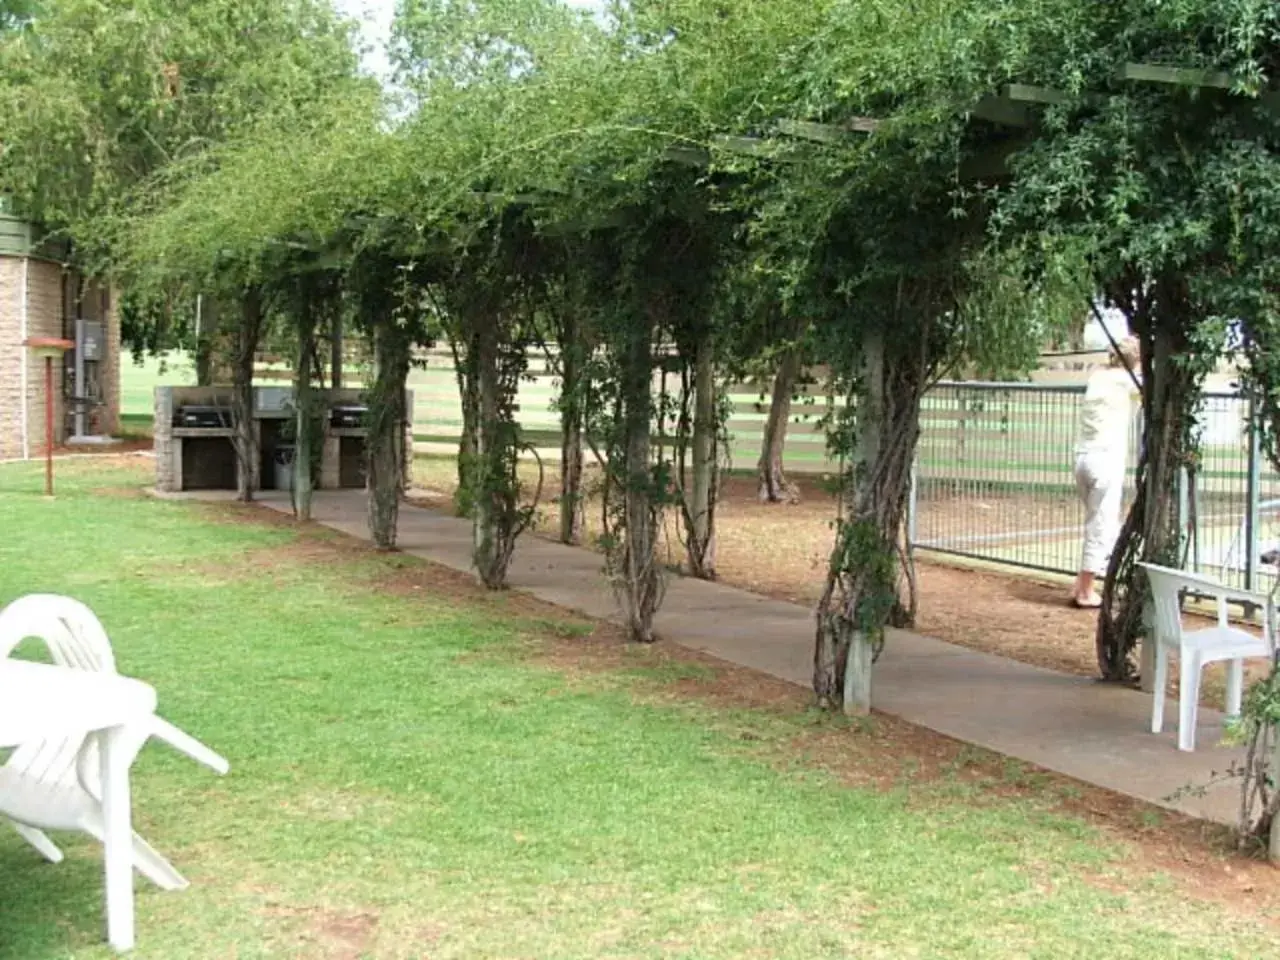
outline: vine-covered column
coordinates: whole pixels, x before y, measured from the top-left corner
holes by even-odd
[[[1191,349],[1198,315],[1183,278],[1167,275],[1152,283],[1134,282],[1112,291],[1112,299],[1120,304],[1142,346],[1141,403],[1144,429],[1137,470],[1135,495],[1112,556],[1104,585],[1096,638],[1097,659],[1102,678],[1122,683],[1135,678],[1134,652],[1144,631],[1149,591],[1140,561],[1180,568],[1183,561],[1183,542],[1177,514],[1179,472],[1192,463],[1196,453],[1195,414],[1200,401],[1203,380],[1218,358],[1218,350]],[[1151,668],[1146,668],[1143,683],[1151,683]]]
[[[613,475],[612,491],[617,498],[611,503],[613,529],[607,536],[607,568],[624,609],[629,637],[637,643],[654,642],[653,621],[664,591],[665,581],[657,553],[657,538],[665,494],[661,471],[655,471],[651,462],[651,436],[653,412],[653,317],[647,312],[636,316],[623,332],[618,374],[619,385],[617,409],[621,417],[609,451],[610,470]]]
[[[713,325],[703,317],[679,341],[682,378],[675,439],[675,479],[679,489],[679,502],[687,568],[690,574],[701,579],[714,580],[716,576],[716,509],[719,490],[719,466],[725,410],[716,375],[716,339]]]
[[[311,520],[314,479],[312,467],[316,439],[315,422],[317,404],[314,387],[314,366],[317,320],[314,310],[315,306],[310,297],[304,296],[297,318],[297,339],[294,376],[294,397],[295,447],[293,467],[293,503],[295,515],[299,520]]]
[[[849,391],[846,410],[833,429],[832,446],[843,456],[841,510],[825,588],[818,606],[813,686],[821,706],[831,709],[841,705],[847,713],[865,713],[871,709],[871,665],[884,641],[884,629],[898,599],[898,582],[902,570],[901,539],[913,459],[919,435],[919,408],[928,377],[923,346],[901,335],[874,328],[863,333],[861,371]]]
[[[253,413],[253,391],[254,365],[264,321],[264,308],[261,290],[251,287],[244,291],[241,302],[240,321],[234,334],[232,401],[233,442],[237,463],[237,497],[244,502],[252,501],[260,473],[258,436]]]
[[[375,375],[372,387],[367,394],[368,415],[367,486],[369,494],[368,519],[372,541],[380,549],[393,549],[396,544],[399,506],[403,485],[404,471],[407,380],[410,368],[412,342],[407,330],[392,316],[373,325]]]
[[[585,520],[585,500],[583,487],[584,451],[584,430],[587,402],[585,393],[588,388],[588,347],[581,317],[571,308],[557,328],[558,361],[561,385],[557,402],[561,423],[561,487],[559,499],[559,540],[567,544],[580,544]]]
[[[505,589],[508,570],[517,539],[533,518],[535,507],[522,505],[519,459],[525,445],[515,412],[519,382],[527,366],[528,342],[519,334],[520,322],[497,317],[473,318],[469,324],[469,368],[476,382],[467,386],[477,399],[474,460],[470,474],[472,488],[468,495],[472,511],[474,541],[473,560],[481,581],[490,589]]]

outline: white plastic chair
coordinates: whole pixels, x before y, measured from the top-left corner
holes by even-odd
[[[0,814],[9,818],[14,829],[50,862],[59,863],[64,855],[43,830],[78,830],[103,842],[104,834],[97,742],[94,737],[80,737],[27,744],[17,748],[0,770]],[[0,657],[7,658],[18,644],[29,637],[43,640],[55,664],[72,669],[117,673],[110,642],[98,618],[82,603],[63,596],[37,594],[18,599],[0,612]],[[126,751],[130,765],[148,738],[155,736],[222,775],[230,769],[226,760],[195,739],[158,716],[152,715],[145,726],[132,733]],[[170,863],[135,833],[133,840],[135,868],[164,890],[178,890],[188,883]]]
[[[1177,651],[1180,672],[1178,749],[1187,752],[1194,751],[1201,675],[1203,668],[1210,663],[1228,660],[1225,712],[1229,717],[1240,714],[1243,695],[1243,660],[1271,657],[1274,649],[1273,616],[1272,604],[1267,596],[1229,587],[1209,578],[1152,564],[1141,564],[1149,579],[1153,594],[1155,658],[1154,693],[1151,728],[1153,733],[1162,733],[1170,651]],[[1183,628],[1180,595],[1185,591],[1215,598],[1217,603],[1217,623],[1211,627],[1189,631]],[[1232,600],[1264,610],[1262,638],[1229,623],[1227,604]]]

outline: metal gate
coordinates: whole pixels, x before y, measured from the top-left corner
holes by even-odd
[[[922,405],[920,442],[910,500],[908,537],[916,550],[963,557],[1003,565],[1074,575],[1078,567],[1084,517],[1073,479],[1076,436],[1084,387],[1022,383],[944,382],[928,393]],[[1232,393],[1207,392],[1198,416],[1202,460],[1193,482],[1184,477],[1179,497],[1179,515],[1188,540],[1188,567],[1246,588],[1271,589],[1276,569],[1261,562],[1261,557],[1280,543],[1280,477],[1263,462],[1246,400]],[[1130,500],[1140,434],[1135,422],[1128,455],[1126,507]]]

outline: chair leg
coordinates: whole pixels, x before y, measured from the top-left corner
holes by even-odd
[[[1151,729],[1152,733],[1158,734],[1162,732],[1166,697],[1168,669],[1168,650],[1163,644],[1155,643],[1155,665],[1153,683],[1153,700]]]
[[[1226,699],[1225,712],[1229,717],[1238,717],[1241,711],[1243,694],[1243,659],[1231,660],[1227,665]]]
[[[198,762],[212,769],[219,774],[224,775],[230,770],[226,759],[180,729],[157,716],[152,718],[152,734]]]
[[[1178,737],[1178,749],[1187,752],[1194,751],[1195,747],[1201,665],[1199,657],[1193,654],[1184,654],[1180,659],[1180,690],[1179,694],[1180,710]]]
[[[175,891],[185,889],[190,884],[164,857],[135,832],[132,839],[132,858],[134,868],[158,887],[167,891]],[[98,818],[83,823],[84,830],[100,842],[104,841],[105,832],[103,823]]]
[[[162,889],[172,891],[185,889],[189,883],[172,865],[140,836],[135,833],[133,839],[133,856],[136,869]]]
[[[62,862],[64,855],[45,833],[37,828],[10,820],[11,825],[18,834],[48,861],[55,864]]]

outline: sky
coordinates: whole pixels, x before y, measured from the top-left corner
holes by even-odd
[[[365,44],[371,48],[364,56],[364,67],[373,75],[384,78],[389,75],[390,69],[386,51],[386,44],[390,34],[392,20],[397,0],[335,0],[338,9],[364,24],[363,37]],[[587,9],[596,9],[602,6],[603,0],[564,0],[569,6]]]

